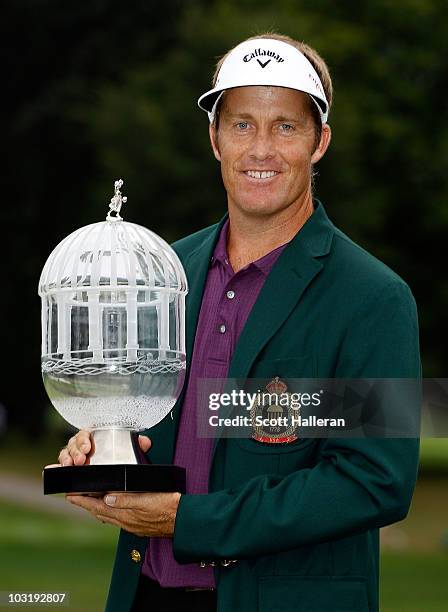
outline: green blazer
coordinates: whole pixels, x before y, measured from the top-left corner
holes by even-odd
[[[178,563],[214,562],[219,612],[371,612],[378,611],[379,527],[404,519],[408,511],[416,479],[418,460],[418,439],[384,439],[303,438],[289,444],[265,444],[249,439],[222,439],[215,445],[207,495],[181,495],[172,547]],[[282,253],[270,273],[251,312],[232,358],[228,377],[344,378],[419,377],[421,373],[416,306],[409,288],[399,276],[352,241],[331,223],[321,203],[316,200],[314,213]],[[189,284],[187,303],[187,364],[190,360],[208,265],[224,220],[183,239],[173,245],[185,268]],[[107,606],[107,612],[124,612],[131,607],[148,540],[122,531],[120,535]],[[183,395],[168,416],[148,433],[154,442],[149,454],[152,462],[171,463]]]

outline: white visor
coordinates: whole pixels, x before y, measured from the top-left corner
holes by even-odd
[[[278,86],[294,89],[309,94],[318,109],[323,124],[327,122],[328,116],[328,102],[320,79],[309,60],[298,50],[290,44],[278,40],[265,38],[245,41],[231,51],[220,68],[215,87],[202,95],[198,101],[199,107],[208,113],[210,122],[213,121],[217,103],[223,92],[229,88],[257,85]]]

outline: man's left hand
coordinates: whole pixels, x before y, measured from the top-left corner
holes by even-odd
[[[90,511],[94,517],[103,522],[112,524],[139,536],[162,537],[173,537],[174,527],[177,510],[181,494],[177,493],[110,493],[101,498],[90,497],[92,496],[69,494],[65,497],[71,503]]]

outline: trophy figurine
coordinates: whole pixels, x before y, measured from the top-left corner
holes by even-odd
[[[168,415],[182,390],[185,374],[185,300],[187,285],[184,269],[175,252],[162,238],[144,227],[121,220],[120,209],[126,198],[121,195],[123,180],[115,181],[115,191],[106,220],[80,228],[68,236],[53,250],[44,267],[39,283],[39,292],[42,302],[42,372],[45,389],[53,405],[65,420],[78,429],[91,431],[92,449],[84,466],[47,467],[43,472],[44,493],[101,493],[107,491],[185,491],[185,469],[177,466],[151,464],[138,447],[138,432],[151,428]]]

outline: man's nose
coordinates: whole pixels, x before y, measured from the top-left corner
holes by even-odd
[[[271,132],[268,130],[257,130],[256,134],[253,137],[250,148],[248,152],[252,159],[260,161],[270,158],[274,155],[274,145]]]

